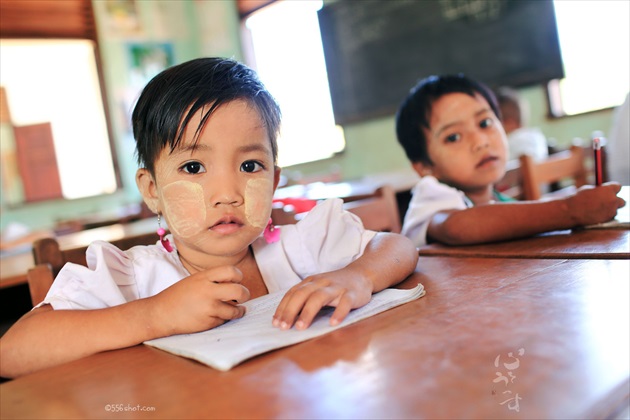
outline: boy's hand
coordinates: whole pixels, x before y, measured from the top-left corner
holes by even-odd
[[[373,286],[368,278],[350,269],[346,268],[339,270],[315,275],[308,277],[298,284],[287,291],[280,303],[273,317],[273,325],[282,329],[290,329],[295,322],[296,329],[300,330],[308,328],[319,311],[326,306],[336,307],[330,319],[330,325],[337,325],[347,316],[351,309],[360,307],[370,302]]]
[[[567,202],[570,216],[575,225],[581,226],[606,222],[612,220],[616,215],[617,209],[622,207],[626,204],[624,200],[617,195],[621,188],[618,183],[611,182],[603,184],[601,187],[585,186],[579,188],[575,194],[567,198]]]
[[[243,276],[240,270],[232,266],[224,266],[196,273],[176,283],[155,296],[150,297],[152,310],[153,328],[159,331],[158,336],[197,332],[213,328],[222,324],[229,320],[242,317],[245,313],[245,307],[237,304],[247,301],[249,297],[249,290],[240,284]]]

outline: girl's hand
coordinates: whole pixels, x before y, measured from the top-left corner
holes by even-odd
[[[601,187],[585,186],[578,189],[576,193],[566,199],[571,220],[578,226],[594,224],[610,221],[616,216],[617,209],[625,206],[625,201],[617,195],[621,188],[619,183],[604,183]]]
[[[237,305],[249,300],[249,290],[240,284],[243,276],[240,270],[232,266],[224,266],[196,273],[176,283],[155,296],[149,298],[151,302],[153,326],[156,330],[156,337],[178,334],[197,332],[213,328],[222,324],[229,320],[242,317],[245,313],[245,307]]]
[[[298,284],[287,291],[280,303],[273,317],[273,325],[282,329],[290,329],[295,322],[296,329],[300,330],[308,328],[319,311],[325,306],[336,307],[330,319],[330,324],[334,326],[339,324],[347,316],[351,309],[357,308],[366,304],[371,300],[373,285],[369,279],[355,271],[346,267],[340,270],[315,275],[308,277]]]

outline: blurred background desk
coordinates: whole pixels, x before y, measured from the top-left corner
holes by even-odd
[[[391,186],[395,192],[401,221],[403,220],[410,201],[411,195],[410,191],[419,180],[418,176],[410,167],[409,169],[366,176],[360,179],[350,181],[328,182],[313,182],[303,185],[301,184],[278,188],[274,195],[274,199],[292,198],[304,198],[312,200],[322,200],[332,198],[340,198],[347,202],[363,199],[372,195],[379,187],[387,185]]]
[[[85,247],[94,241],[99,240],[110,242],[120,241],[126,238],[153,232],[157,231],[157,224],[154,218],[150,218],[123,224],[115,224],[81,231],[60,236],[57,239],[62,250]],[[26,273],[28,269],[34,266],[33,256],[30,248],[24,248],[20,252],[10,253],[0,257],[0,289],[26,282]]]
[[[397,192],[409,191],[419,180],[418,176],[412,169],[383,173],[366,176],[360,179],[350,181],[328,182],[313,182],[306,184],[299,184],[278,188],[273,198],[301,197],[315,200],[319,200],[331,198],[339,198],[356,197],[363,198],[370,195],[375,190],[384,185],[389,185]]]
[[[426,296],[329,334],[253,358],[227,372],[220,372],[199,363],[142,345],[99,354],[0,384],[1,418],[100,418],[117,416],[139,418],[501,418],[612,418],[628,407],[630,319],[629,266],[625,260],[546,260],[432,257],[420,259],[417,270],[401,287],[411,287],[421,281],[427,291]]]
[[[30,250],[25,250],[20,253],[3,256],[0,257],[0,289],[26,283],[26,271],[33,266],[33,257]]]
[[[4,333],[15,321],[32,308],[30,293],[27,284],[27,271],[35,265],[33,253],[29,246],[15,250],[20,252],[3,253],[0,257],[0,305],[2,309],[0,321],[0,335]],[[128,248],[141,236],[149,238],[155,234],[155,243],[159,239],[156,232],[157,224],[154,218],[150,218],[123,224],[115,224],[68,234],[57,237],[59,248],[63,251],[72,251],[71,254],[83,257],[87,246],[95,240],[102,240],[114,243],[122,249]]]

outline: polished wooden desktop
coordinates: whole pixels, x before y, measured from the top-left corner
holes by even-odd
[[[630,259],[630,229],[611,228],[609,229],[586,229],[555,231],[523,239],[475,245],[461,246],[448,246],[440,244],[429,244],[419,248],[419,256],[449,256],[472,257],[507,258],[527,258],[608,259]]]
[[[421,257],[416,273],[399,286],[407,288],[423,282],[427,292],[424,297],[323,336],[253,358],[227,372],[221,372],[191,360],[141,345],[95,355],[0,384],[0,418],[405,418],[604,418],[617,416],[628,406],[630,321],[629,262],[618,260],[517,259]]]

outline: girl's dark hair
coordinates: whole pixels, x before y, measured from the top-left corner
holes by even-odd
[[[473,97],[478,93],[486,100],[497,117],[502,117],[494,93],[484,84],[459,74],[457,75],[430,76],[422,80],[411,89],[408,95],[401,105],[396,116],[396,133],[399,142],[402,146],[410,162],[420,162],[426,164],[432,164],[427,152],[427,140],[422,129],[430,129],[429,124],[433,103],[444,95],[455,93],[463,93]]]
[[[192,117],[201,109],[209,106],[196,129],[194,141],[198,142],[198,137],[203,127],[214,111],[222,105],[238,99],[245,100],[257,109],[270,137],[274,163],[277,163],[277,138],[280,126],[281,114],[279,106],[252,69],[232,59],[218,58],[199,58],[168,68],[153,78],[143,90],[132,113],[133,134],[136,141],[137,160],[140,166],[147,169],[154,175],[155,161],[162,149],[168,146],[171,152],[181,143],[183,135]]]

